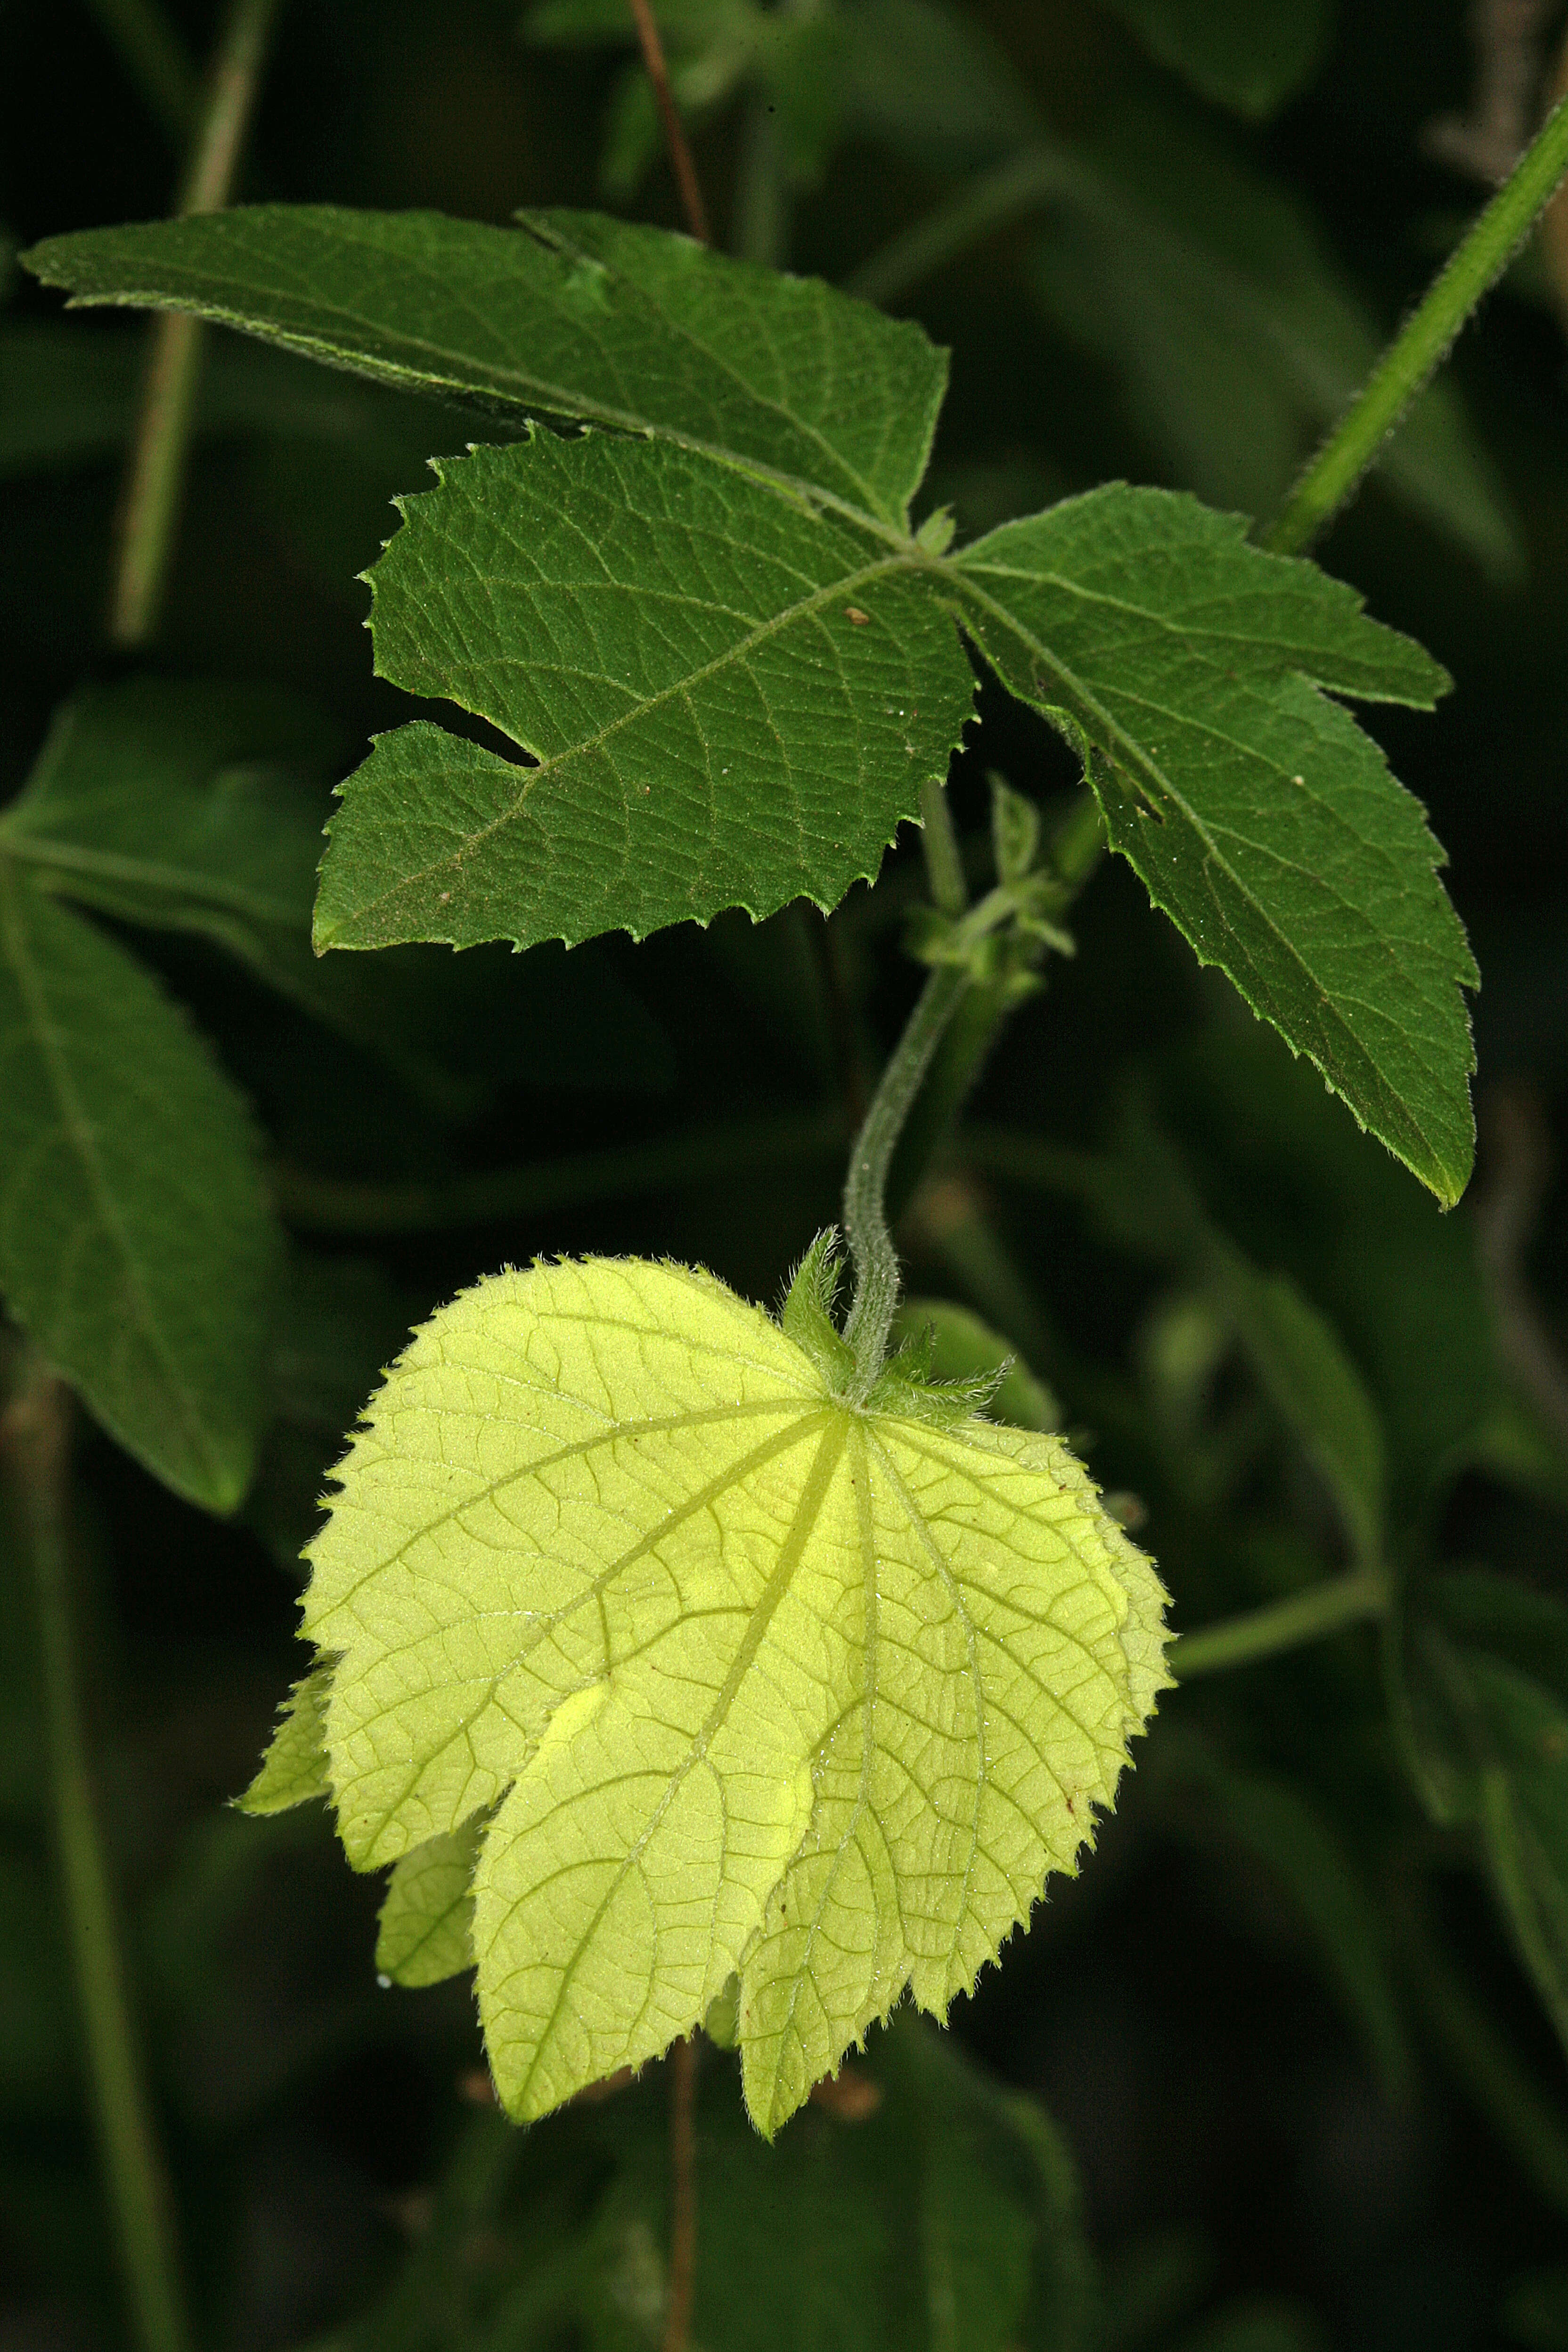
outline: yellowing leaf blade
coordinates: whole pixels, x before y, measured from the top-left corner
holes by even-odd
[[[307,1627],[340,1661],[326,1729],[343,1841],[361,1867],[400,1858],[407,1885],[480,1808],[496,1808],[474,1865],[473,1944],[490,2064],[504,2104],[527,2118],[689,2032],[737,1974],[743,2074],[752,2118],[770,2134],[906,1988],[940,2013],[1028,1911],[1050,1867],[1071,1868],[1163,1680],[1160,1587],[1058,1441],[973,1420],[944,1427],[846,1405],[796,1340],[708,1276],[636,1261],[588,1261],[493,1276],[441,1310],[394,1369],[339,1475],[344,1490],[316,1548]]]

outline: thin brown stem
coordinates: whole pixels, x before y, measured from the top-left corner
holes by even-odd
[[[697,2226],[694,2112],[698,2049],[695,2032],[673,2045],[669,2058],[670,2240],[662,2352],[688,2352],[694,2291]]]
[[[691,153],[671,91],[662,43],[649,0],[629,0],[644,59],[662,120],[668,152],[691,236],[705,246],[711,243],[708,215]]]
[[[173,552],[196,402],[202,345],[200,322],[184,314],[168,314],[155,321],[138,425],[128,471],[109,618],[110,643],[128,649],[146,645],[157,632]],[[279,0],[235,0],[216,59],[202,111],[198,138],[177,208],[182,216],[221,209],[228,203],[260,80],[261,69]]]

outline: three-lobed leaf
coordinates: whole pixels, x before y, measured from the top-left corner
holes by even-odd
[[[615,428],[569,444],[546,436],[445,465],[377,569],[374,626],[382,667],[415,690],[458,698],[536,756],[531,768],[419,721],[380,742],[351,787],[324,865],[318,942],[571,939],[745,907],[760,917],[801,893],[827,903],[865,873],[948,758],[969,702],[955,620],[1015,691],[1045,710],[1082,750],[1114,844],[1191,941],[1445,1202],[1462,1191],[1473,1153],[1464,988],[1477,978],[1419,810],[1331,693],[1428,705],[1446,680],[1418,647],[1366,620],[1348,588],[1246,545],[1242,525],[1172,494],[1112,487],[995,532],[955,556],[906,530],[942,383],[942,361],[920,334],[826,289],[707,256],[684,240],[587,215],[539,215],[513,233],[422,216],[268,209],[49,241],[31,266],[79,298],[180,306],[373,374],[502,407]]]
[[[439,1311],[390,1372],[338,1473],[342,1490],[315,1546],[304,1630],[333,1664],[324,1742],[341,1835],[358,1867],[397,1864],[387,1948],[455,1949],[454,1843],[486,1814],[473,1871],[472,1941],[489,2059],[504,2104],[531,2116],[689,2032],[739,1976],[739,2040],[749,2110],[770,2135],[905,1990],[940,2014],[1029,1911],[1050,1869],[1072,1869],[1163,1682],[1162,1590],[1058,1441],[965,1417],[946,1399],[924,1413],[842,1404],[804,1346],[709,1276],[645,1262],[594,1260],[490,1277]]]

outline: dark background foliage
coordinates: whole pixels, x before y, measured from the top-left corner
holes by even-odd
[[[294,1671],[295,1555],[336,1443],[408,1322],[483,1269],[540,1253],[609,1249],[698,1259],[765,1299],[835,1205],[845,1126],[914,988],[898,933],[920,873],[910,842],[826,925],[810,910],[528,958],[412,951],[441,1009],[429,1067],[342,1040],[188,940],[139,937],[260,1108],[298,1258],[279,1314],[276,1423],[252,1497],[229,1525],[184,1507],[90,1428],[79,1446],[95,1737],[186,2247],[210,2340],[249,2352],[298,2344],[373,2304],[427,2222],[432,2189],[470,2116],[479,2051],[468,1990],[380,1991],[372,1974],[374,1889],[350,1877],[323,1819],[251,1823],[229,1812]],[[1016,1018],[971,1108],[981,1136],[915,1203],[903,1235],[915,1288],[968,1298],[1033,1358],[1107,1487],[1133,1494],[1185,1627],[1318,1574],[1340,1546],[1322,1486],[1217,1323],[1201,1282],[1145,1231],[1127,1106],[1178,1140],[1209,1213],[1258,1264],[1289,1273],[1339,1330],[1390,1429],[1401,1563],[1483,1565],[1563,1601],[1563,1372],[1516,1380],[1521,1311],[1559,1354],[1568,1335],[1568,806],[1562,732],[1568,617],[1568,297],[1528,255],[1466,335],[1452,370],[1520,540],[1518,563],[1490,567],[1374,481],[1319,552],[1458,680],[1436,719],[1377,715],[1373,728],[1430,813],[1485,979],[1476,1009],[1483,1156],[1470,1198],[1447,1222],[1193,960],[1122,867],[1100,871],[1078,911],[1079,958]],[[1171,1696],[1092,1866],[1051,1895],[952,2021],[964,2046],[1052,2111],[1074,2154],[1113,2313],[1101,2341],[1248,2352],[1567,2344],[1568,2090],[1559,2050],[1460,1834],[1430,1830],[1388,1727],[1373,1636],[1366,1633]],[[284,362],[232,399],[216,347],[166,624],[152,667],[297,688],[330,716],[344,752],[416,706],[372,678],[362,572],[432,452],[460,447],[472,423]],[[1055,132],[1089,143],[1145,107],[1291,196],[1380,330],[1397,321],[1477,198],[1426,133],[1468,103],[1477,62],[1461,0],[1348,6],[1307,86],[1267,122],[1235,120],[1152,63],[1123,20],[1089,0],[964,0]],[[503,0],[321,0],[286,11],[245,182],[247,194],[507,217],[520,205],[596,203],[602,129],[623,57],[525,46]],[[0,1696],[0,2345],[40,2352],[122,2340],[44,1834],[26,1611],[9,1590]],[[58,703],[85,677],[112,677],[101,618],[142,322],[61,323],[56,300],[16,279],[0,331],[0,788],[21,784]],[[1007,224],[900,297],[954,356],[933,486],[972,528],[1109,478],[1188,482],[1131,352],[1089,348],[1038,295],[1037,222]],[[16,241],[166,211],[175,161],[87,6],[0,7],[0,220]],[[791,263],[838,280],[963,183],[964,157],[847,137],[795,208]],[[1075,781],[1060,744],[994,693],[954,779],[959,822],[979,841],[988,767],[1053,805]],[[1235,1792],[1267,1785],[1309,1804],[1368,1896],[1371,1956],[1314,1901],[1299,1825],[1269,1830]],[[1018,1183],[985,1142],[999,1127],[1131,1168],[1120,1209]],[[697,159],[722,231],[738,172],[739,117],[703,126]],[[1420,1958],[1435,1942],[1514,2075],[1454,2022]],[[1268,421],[1241,390],[1209,418],[1221,454],[1243,459]],[[674,186],[657,164],[628,205],[675,226]],[[216,12],[188,0],[171,10],[201,56]],[[683,1170],[642,1158],[662,1138],[692,1139]],[[440,1213],[405,1214],[408,1184],[436,1187]],[[1541,2139],[1507,2085],[1544,2101]]]

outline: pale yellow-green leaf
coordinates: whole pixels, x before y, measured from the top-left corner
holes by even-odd
[[[310,1800],[329,1795],[329,1768],[324,1745],[325,1713],[332,1670],[330,1663],[321,1664],[292,1688],[280,1711],[278,1727],[255,1779],[236,1803],[240,1811],[258,1817],[281,1812]]]
[[[393,1869],[380,1918],[375,1960],[379,1970],[410,1989],[433,1984],[472,1967],[472,1881],[486,1822],[478,1815],[455,1832],[432,1838],[405,1855]]]
[[[798,1341],[708,1275],[640,1261],[589,1260],[491,1276],[439,1311],[393,1368],[337,1474],[342,1489],[314,1549],[305,1629],[335,1664],[325,1732],[342,1837],[358,1867],[394,1864],[490,1811],[474,1870],[473,1946],[491,2070],[509,2111],[529,2118],[690,2031],[738,1975],[743,2083],[752,2118],[770,2135],[905,1990],[939,2015],[1029,1911],[1050,1869],[1071,1870],[1164,1683],[1162,1588],[1058,1440],[978,1420],[847,1406]]]

